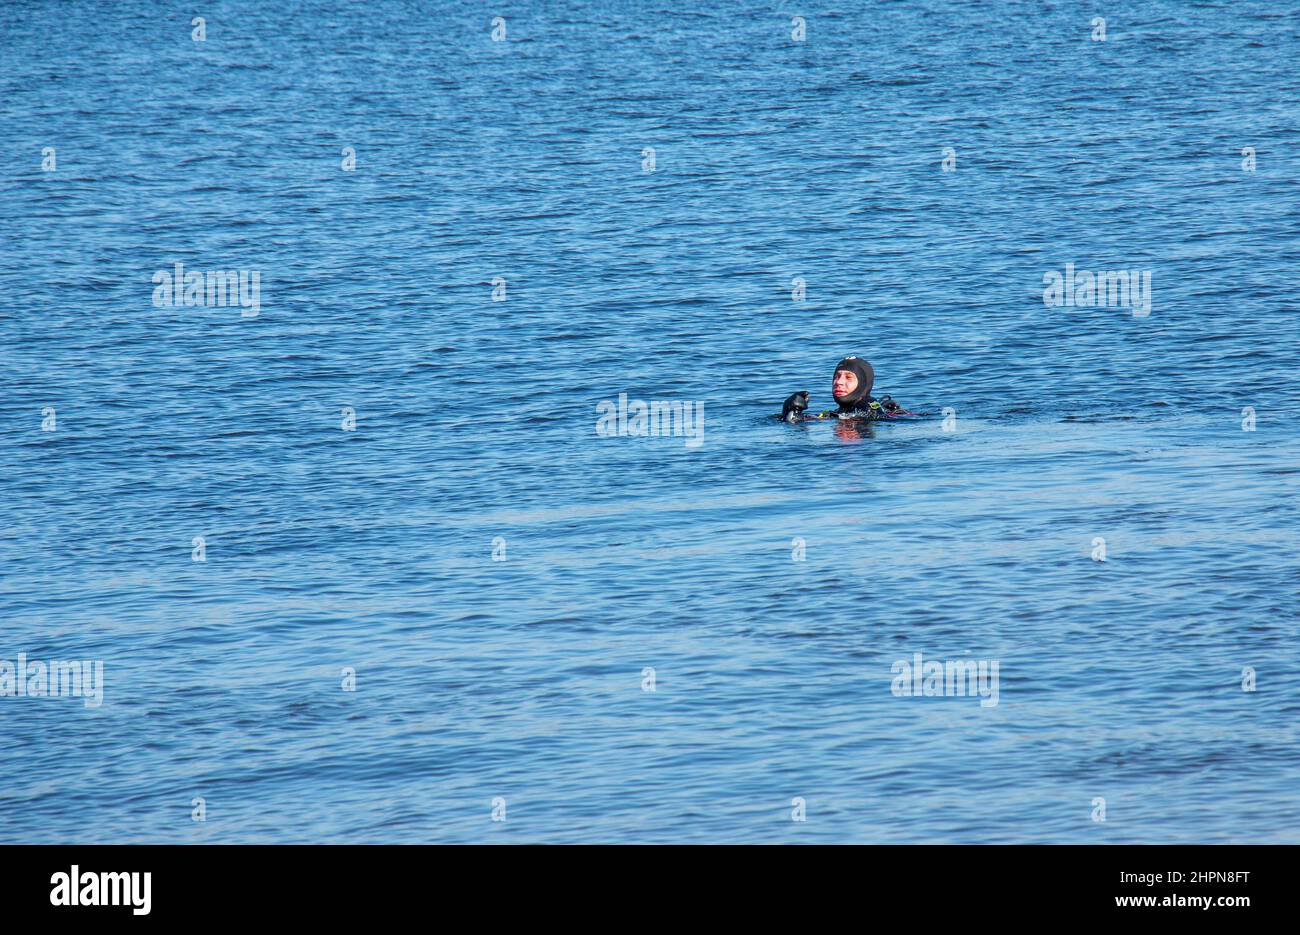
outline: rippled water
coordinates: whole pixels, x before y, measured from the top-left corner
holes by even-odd
[[[1300,14],[1279,3],[1107,3],[1105,41],[1091,40],[1093,10],[1066,3],[721,4],[577,3],[516,7],[220,3],[207,8],[205,41],[172,5],[141,3],[0,6],[0,206],[3,216],[0,658],[103,660],[103,705],[72,698],[0,697],[7,770],[0,792],[2,841],[960,841],[1295,841],[1300,839],[1297,572],[1297,86]],[[854,351],[873,360],[877,387],[930,418],[858,433],[831,422],[793,428],[768,418],[798,388],[826,409],[833,362]],[[258,271],[261,309],[154,306],[154,272],[185,267]],[[704,404],[703,440],[600,436],[597,406],[620,395]],[[1044,273],[1081,269],[1151,271],[1151,310],[1044,306]],[[893,665],[923,659],[998,661],[998,705],[967,697],[896,697]]]

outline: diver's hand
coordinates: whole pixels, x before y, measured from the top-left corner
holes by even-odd
[[[800,391],[790,395],[784,402],[781,417],[785,422],[798,422],[802,414],[808,407],[809,401],[809,391]]]

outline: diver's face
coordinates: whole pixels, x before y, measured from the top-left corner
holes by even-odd
[[[856,374],[849,370],[836,370],[833,380],[832,391],[834,398],[838,400],[853,393],[858,388],[858,379]]]

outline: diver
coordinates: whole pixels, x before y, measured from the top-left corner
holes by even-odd
[[[850,355],[836,365],[832,382],[832,395],[837,405],[837,409],[811,415],[805,415],[809,400],[808,391],[796,392],[786,399],[780,418],[790,423],[833,418],[867,420],[872,421],[911,417],[916,415],[904,409],[888,395],[877,399],[871,395],[874,379],[874,370],[868,360]]]

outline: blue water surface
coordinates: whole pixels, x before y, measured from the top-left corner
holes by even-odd
[[[0,381],[0,660],[102,660],[103,704],[67,697],[0,697],[2,842],[1300,842],[1298,500],[1300,9],[1282,2],[889,2],[264,3],[226,0],[195,7],[133,1],[0,5]],[[872,359],[877,387],[928,418],[859,431],[834,421],[791,427],[769,417],[802,388],[827,409],[832,365],[850,352]],[[260,274],[260,308],[156,306],[153,276],[176,265]],[[1044,304],[1044,275],[1067,268],[1150,272],[1150,311]],[[919,652],[925,660],[998,662],[998,699],[899,696],[893,669]],[[597,407],[620,396],[704,405],[701,438],[602,435]]]

